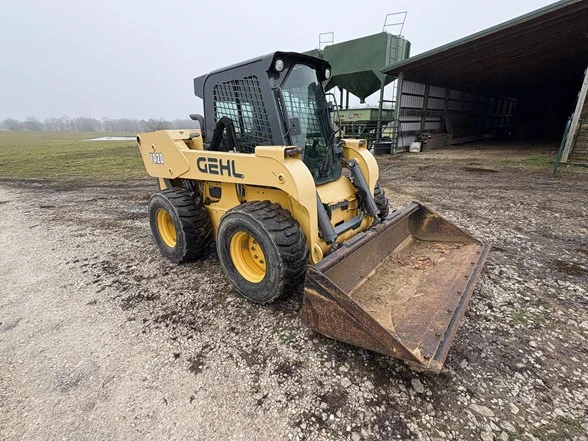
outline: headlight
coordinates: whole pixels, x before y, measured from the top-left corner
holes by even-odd
[[[277,72],[282,72],[284,69],[284,64],[283,60],[279,59],[278,58],[275,62],[275,63],[274,67]]]
[[[331,71],[328,67],[326,70],[325,68],[324,74],[326,80],[330,79],[331,75]]]

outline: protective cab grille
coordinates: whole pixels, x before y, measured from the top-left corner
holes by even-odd
[[[299,118],[301,132],[306,134],[309,138],[322,140],[321,130],[317,116],[318,111],[316,107],[316,102],[313,98],[309,96],[309,92],[307,87],[290,87],[284,91],[284,100],[289,116],[295,116]]]
[[[253,152],[257,145],[273,145],[272,135],[267,112],[263,100],[260,84],[256,76],[249,76],[242,79],[233,80],[215,85],[213,89],[215,124],[223,117],[229,117],[234,124],[239,150]]]

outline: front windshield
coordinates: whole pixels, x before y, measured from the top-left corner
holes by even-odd
[[[291,136],[292,143],[303,148],[303,160],[311,172],[317,184],[339,178],[336,174],[340,173],[340,165],[333,156],[334,132],[328,107],[322,86],[318,80],[314,69],[306,65],[296,64],[290,70],[287,77],[282,85],[282,89],[286,108],[290,119],[298,119],[299,134]]]

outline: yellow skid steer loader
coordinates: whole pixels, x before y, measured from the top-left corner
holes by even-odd
[[[137,139],[147,172],[158,179],[161,191],[153,196],[148,210],[152,232],[163,256],[174,262],[187,262],[205,255],[214,239],[221,268],[240,294],[252,301],[265,305],[304,286],[302,317],[310,327],[326,336],[401,359],[416,369],[440,372],[490,248],[416,202],[389,214],[388,201],[378,183],[379,173],[377,163],[364,140],[338,139],[332,119],[333,105],[328,103],[321,83],[330,77],[330,65],[324,60],[296,53],[278,52],[212,72],[194,79],[195,94],[204,100],[204,115],[191,115],[201,129],[167,130],[140,134]]]

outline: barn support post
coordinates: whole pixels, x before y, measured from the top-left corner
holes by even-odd
[[[430,89],[430,85],[429,83],[425,83],[425,87],[423,105],[423,110],[421,118],[421,122],[420,131],[423,132],[426,130],[426,124],[428,105]]]
[[[401,124],[400,119],[402,104],[402,98],[404,78],[404,72],[400,71],[397,78],[395,102],[394,114],[394,118],[396,122],[393,129],[395,132],[392,137],[393,141],[391,148],[391,153],[395,153],[398,147],[401,140]]]
[[[570,127],[569,132],[561,159],[560,163],[566,163],[568,160],[568,158],[575,140],[581,114],[581,112],[585,102],[588,90],[588,67],[585,71],[583,83],[579,93],[577,102],[575,110],[572,119]]]
[[[386,77],[384,76],[381,81],[380,95],[379,100],[378,115],[376,133],[376,143],[380,142],[381,137],[382,123],[382,115],[384,96],[385,84],[386,86],[385,79]]]

